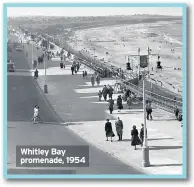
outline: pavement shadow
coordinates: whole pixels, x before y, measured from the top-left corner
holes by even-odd
[[[121,139],[123,140],[119,142],[128,142],[132,140],[130,139]]]
[[[158,148],[158,149],[164,149],[164,147],[166,147],[166,149],[169,149],[167,147],[171,147],[171,146],[152,146],[152,147],[149,147],[150,150],[154,149],[153,150]],[[154,141],[154,140],[168,140],[169,139],[170,140],[170,139],[174,139],[174,138],[155,138],[155,139],[148,139],[148,141]],[[128,142],[131,141],[131,139],[123,139],[122,141],[119,141],[119,142]],[[172,149],[175,149],[175,148],[172,148]],[[180,146],[181,149],[182,147]],[[177,149],[179,149],[177,148]],[[176,147],[176,146],[175,146]],[[178,146],[177,146],[178,147]],[[159,148],[160,147],[160,148]]]
[[[155,165],[150,165],[150,167],[156,167],[169,166],[182,166],[182,164],[153,164]]]
[[[130,111],[126,112],[119,112],[116,114],[131,114],[142,113],[142,111]]]
[[[177,121],[177,119],[154,119],[151,121]]]
[[[150,138],[146,139],[149,141],[160,140],[171,140],[175,138],[153,138],[149,139]]]
[[[83,125],[85,123],[79,122],[75,122],[77,123],[73,122],[75,123],[71,122],[73,123],[69,122],[64,124],[66,124],[66,126],[77,125]]]
[[[148,150],[156,150],[169,149],[180,149],[183,147],[181,146],[152,146],[148,148],[150,149]]]

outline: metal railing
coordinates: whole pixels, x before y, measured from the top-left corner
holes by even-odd
[[[163,96],[147,90],[145,90],[145,94],[147,99],[148,99],[152,102],[154,106],[169,112],[174,113],[174,109],[177,107],[181,113],[182,111],[182,101],[179,101],[166,97]],[[121,83],[132,92],[139,96],[142,96],[143,98],[143,89],[140,87],[133,84],[129,82],[126,82],[126,80],[121,80],[120,78]]]
[[[117,80],[119,80],[121,84],[132,92],[139,96],[143,97],[143,89],[140,87],[130,82],[131,81],[129,77],[131,77],[131,79],[138,78],[134,74],[130,74],[124,71],[122,71],[121,76],[118,71],[120,68],[115,67],[110,64],[101,62],[100,60],[94,59],[80,52],[74,50],[69,49],[69,52],[75,55],[75,60],[79,60],[78,61],[99,74],[103,77],[104,77],[104,72],[105,68],[108,72],[108,76],[106,77],[117,77]],[[182,99],[176,100],[166,97],[163,96],[147,90],[145,90],[145,96],[150,100],[151,100],[153,106],[169,112],[173,114],[176,107],[177,107],[182,114]]]
[[[166,97],[155,93],[148,90],[145,90],[145,94],[146,98],[150,100],[152,102],[153,106],[169,112],[173,114],[176,107],[178,108],[181,113],[182,111],[182,100],[175,100],[171,98]],[[124,79],[120,77],[118,77],[118,72],[113,68],[109,66],[108,67],[110,69],[112,69],[112,76],[115,77],[113,76],[117,77],[117,81],[119,81],[124,87],[128,89],[132,92],[141,97],[143,97],[143,88],[140,87],[130,82],[130,80],[126,78],[127,79]],[[101,67],[95,63],[89,62],[79,57],[76,57],[79,62],[81,63],[100,74],[102,74],[104,66],[107,68],[106,63],[106,65],[101,65]],[[126,75],[126,72],[123,74]]]

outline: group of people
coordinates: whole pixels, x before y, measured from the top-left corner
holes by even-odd
[[[99,90],[98,94],[99,98],[99,101],[101,101],[103,95],[104,100],[107,101],[107,96],[109,96],[109,99],[112,99],[113,94],[114,90],[112,87],[113,86],[108,85],[106,86],[105,84],[102,90],[103,91]]]
[[[87,74],[88,74],[86,70],[82,72],[83,79],[85,79],[86,78],[87,80]]]
[[[107,96],[109,96],[108,105],[110,113],[111,115],[114,109],[114,101],[112,97],[113,96],[114,88],[113,90],[112,86],[108,85],[107,87],[105,84],[102,90],[103,91],[99,90],[98,94],[99,100],[100,101],[102,100],[102,96],[106,102],[107,100]],[[123,109],[123,101],[127,101],[127,103],[129,107],[130,110],[132,102],[132,100],[136,97],[132,92],[131,94],[130,90],[126,90],[128,91],[124,92],[123,96],[119,95],[116,102],[117,107],[119,110],[119,111]]]
[[[116,103],[118,110],[119,113],[123,108],[123,105],[121,95],[119,95],[117,99],[117,103]],[[108,108],[110,112],[111,115],[114,109],[114,101],[111,97],[108,101]]]
[[[95,81],[98,87],[100,84],[100,75],[98,74],[97,73],[95,77],[95,75],[91,75],[91,83],[93,87],[95,85]]]
[[[122,100],[127,102],[128,108],[131,109],[132,102],[136,97],[137,96],[128,89],[124,89],[124,92],[122,96]]]
[[[73,76],[75,72],[75,75],[79,70],[81,65],[79,64],[81,63],[77,62],[74,61],[71,67],[71,71]]]
[[[131,132],[131,146],[134,146],[135,151],[137,149],[136,146],[139,145],[143,146],[144,139],[145,135],[144,130],[144,124],[141,124],[140,134],[138,131],[135,125],[133,125]],[[123,139],[123,124],[122,120],[118,117],[116,121],[115,122],[115,127],[118,138],[118,141],[122,141]],[[109,137],[111,139],[111,143],[113,141],[112,139],[115,135],[113,131],[112,124],[109,119],[107,119],[105,125],[105,132],[106,136],[106,140],[107,142]],[[147,135],[147,128],[146,130],[146,137]]]

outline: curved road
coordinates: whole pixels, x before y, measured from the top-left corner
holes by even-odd
[[[39,174],[43,171],[44,174],[51,173],[65,173],[66,168],[55,168],[55,171],[47,168],[42,168],[42,170],[35,170],[26,168],[22,169],[15,168],[15,146],[18,145],[89,145],[89,150],[90,166],[82,168],[73,168],[77,174],[143,174],[142,172],[121,162],[113,157],[89,144],[67,129],[61,122],[61,121],[56,114],[49,105],[32,76],[26,72],[22,72],[8,73],[8,77],[7,82],[8,82],[7,89],[8,98],[7,109],[8,128],[7,132],[8,140],[8,161],[7,159],[8,174],[30,174],[34,173]],[[17,69],[24,69],[28,70],[30,69],[25,56],[24,52],[17,52],[13,47],[12,58]],[[50,123],[37,124],[33,124],[29,122],[32,116],[33,112],[33,106],[37,104],[42,108],[40,108],[42,120]]]

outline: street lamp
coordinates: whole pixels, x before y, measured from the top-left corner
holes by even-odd
[[[33,48],[34,44],[33,46],[33,41],[32,43],[32,69],[34,69],[34,61]]]
[[[45,76],[44,76],[44,93],[46,94],[46,93],[48,93],[48,86],[47,86],[47,80],[46,80],[46,55],[44,56],[44,70],[45,70]],[[46,54],[46,53],[45,53]]]
[[[142,163],[143,167],[148,167],[150,166],[149,157],[149,148],[147,144],[147,135],[146,120],[146,104],[145,89],[145,73],[144,71],[143,78],[143,110],[144,126],[144,137],[142,150],[143,154],[143,159]]]
[[[43,59],[44,59],[44,68],[45,72],[44,81],[44,93],[47,94],[48,92],[47,79],[46,75],[47,77],[47,73],[46,69],[47,71],[46,66],[46,51]],[[47,49],[49,49],[49,41],[47,38]]]

